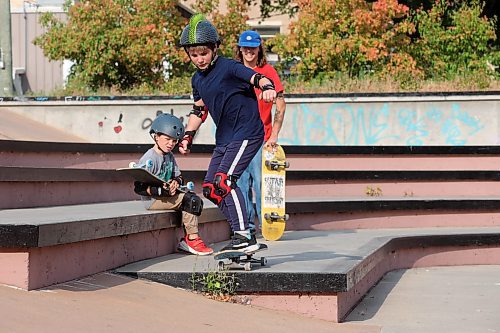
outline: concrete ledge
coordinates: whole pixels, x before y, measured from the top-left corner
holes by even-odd
[[[423,155],[498,155],[500,152],[500,146],[496,145],[486,145],[480,146],[476,145],[460,146],[369,146],[349,146],[343,145],[333,146],[309,145],[304,149],[305,146],[295,145],[286,145],[284,148],[287,154],[310,155]],[[11,140],[0,140],[0,151],[25,152],[38,152],[43,151],[47,152],[88,153],[127,153],[142,154],[153,145],[152,144],[96,143],[31,141]],[[215,145],[201,144],[194,144],[191,149],[191,154],[211,154]]]
[[[114,268],[127,263],[163,255],[174,252],[184,230],[180,226],[180,213],[173,211],[146,211],[140,201],[125,202],[26,209],[4,210],[0,211],[0,283],[11,285],[30,290]],[[200,218],[200,232],[207,243],[228,239],[229,233],[228,224],[217,207],[207,201],[206,208]]]
[[[340,322],[362,298],[368,290],[380,280],[386,272],[396,269],[430,266],[500,264],[500,228],[468,229],[437,229],[391,230],[368,230],[364,231],[348,230],[331,232],[303,231],[291,231],[286,233],[282,241],[268,243],[269,247],[268,253],[261,252],[268,260],[268,267],[256,267],[251,272],[239,271],[231,271],[239,281],[238,293],[249,296],[253,305],[289,311],[321,319]],[[216,267],[213,259],[205,258],[194,261],[190,258],[181,258],[175,255],[171,255],[129,265],[117,269],[116,272],[188,289],[193,287],[193,279],[200,282],[202,277]]]
[[[112,169],[98,169],[88,168],[84,169],[45,167],[18,167],[0,166],[0,209],[26,208],[71,205],[137,200],[138,196],[133,191],[133,179]],[[185,178],[198,184],[197,189],[201,193],[201,183],[205,172],[186,171],[182,173]]]
[[[44,247],[130,234],[174,227],[179,225],[179,218],[175,211],[147,211],[139,200],[129,202],[109,203],[50,207],[27,209],[4,210],[0,211],[0,224],[4,229],[1,247]],[[24,238],[18,237],[24,234],[28,236]],[[13,231],[14,235],[7,232]]]
[[[477,204],[486,208],[494,204],[492,198],[500,197],[500,190],[496,183],[500,178],[500,172],[488,170],[408,171],[348,171],[292,170],[287,173],[287,195],[290,212],[300,211],[309,207],[314,207],[315,211],[323,211],[326,201],[331,201],[325,205],[337,210],[347,209],[357,211],[364,207],[369,210],[392,209],[409,209],[409,206],[427,209],[445,208],[451,206],[468,208],[473,206],[472,197],[477,198]],[[0,209],[86,204],[100,202],[126,201],[138,199],[133,190],[133,179],[112,169],[0,166]],[[206,170],[187,170],[183,172],[185,178],[198,184],[197,191],[201,196],[201,184],[205,175]],[[464,198],[467,204],[458,203],[456,198],[445,198],[461,191],[465,183],[469,186],[471,198]],[[369,197],[365,194],[368,188],[379,188],[384,196]],[[312,205],[310,196],[307,202],[300,198],[305,191],[318,198]],[[299,208],[301,199],[305,207]],[[405,191],[407,196],[401,197]]]
[[[338,212],[371,211],[380,211],[387,210],[391,211],[412,210],[489,210],[500,211],[500,197],[466,197],[462,196],[450,197],[402,197],[368,196],[366,197],[359,197],[327,198],[323,197],[293,198],[287,199],[286,206],[287,213],[296,214],[311,213]]]
[[[456,181],[465,180],[492,180],[496,181],[500,180],[500,171],[492,170],[329,170],[291,170],[287,172],[287,180],[299,180],[303,181],[314,180],[367,180],[371,181],[384,180],[406,181],[411,180],[452,180]]]
[[[314,198],[287,198],[286,209],[290,216],[286,226],[286,230],[331,230],[362,229],[415,228],[454,227],[458,228],[469,227],[500,227],[500,198],[480,197],[476,198],[452,197],[443,198],[437,197],[371,197],[331,198],[316,197]]]
[[[376,262],[370,262],[369,258],[348,274],[352,277],[351,281],[346,277],[352,286],[349,290],[338,292],[299,292],[283,294],[265,294],[253,293],[249,295],[252,305],[273,309],[281,309],[316,318],[337,322],[341,322],[362,299],[367,292],[387,273],[393,270],[423,267],[445,266],[480,265],[500,265],[500,245],[497,235],[491,236],[497,239],[493,244],[485,245],[480,239],[478,244],[460,245],[451,245],[441,244],[427,245],[425,239],[420,238],[421,244],[417,244],[413,247],[406,245],[399,248],[393,244],[387,244],[370,257],[380,257]],[[403,238],[395,239],[393,243],[408,241]],[[477,234],[470,237],[477,238]],[[322,278],[326,281],[326,275]],[[334,278],[328,280],[334,282]]]

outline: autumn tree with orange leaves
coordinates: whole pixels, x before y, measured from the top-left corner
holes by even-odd
[[[400,4],[395,0],[379,0],[370,4],[364,0],[337,0],[333,1],[313,0],[300,0],[296,2],[299,7],[297,20],[290,25],[291,33],[287,36],[280,35],[271,43],[273,51],[279,54],[281,58],[290,60],[295,57],[298,62],[294,69],[299,74],[307,78],[315,77],[320,73],[329,73],[340,72],[347,73],[349,77],[356,77],[374,72],[388,71],[394,61],[393,57],[406,58],[407,66],[412,66],[411,57],[404,52],[410,42],[409,34],[414,31],[414,26],[402,19],[408,14],[408,7]]]

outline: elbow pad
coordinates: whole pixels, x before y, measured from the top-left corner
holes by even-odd
[[[206,119],[208,115],[208,108],[205,106],[201,106],[193,105],[193,109],[191,110],[190,115],[193,114],[200,118],[202,120],[202,124]]]

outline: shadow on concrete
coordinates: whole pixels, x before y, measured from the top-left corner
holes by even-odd
[[[46,292],[61,290],[77,292],[88,292],[115,287],[121,285],[128,283],[136,279],[127,276],[105,272],[103,273],[99,273],[82,278],[74,280],[40,289],[40,291],[48,291]]]
[[[346,323],[353,322],[362,322],[373,318],[378,312],[384,304],[389,295],[399,282],[407,271],[407,269],[400,269],[388,272],[387,272],[377,284],[376,284],[366,293],[364,298],[360,300],[359,304],[355,307],[345,320]]]

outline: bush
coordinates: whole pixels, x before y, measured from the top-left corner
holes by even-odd
[[[483,71],[487,70],[487,60],[492,58],[492,54],[497,53],[489,44],[496,39],[495,30],[495,21],[480,16],[482,9],[478,1],[473,1],[471,5],[464,4],[456,11],[450,12],[445,0],[438,0],[431,10],[427,11],[420,10],[413,13],[413,20],[416,24],[419,36],[411,46],[410,52],[424,72],[426,78],[451,78],[457,75],[462,75],[466,72]],[[446,24],[448,18],[450,23]]]

